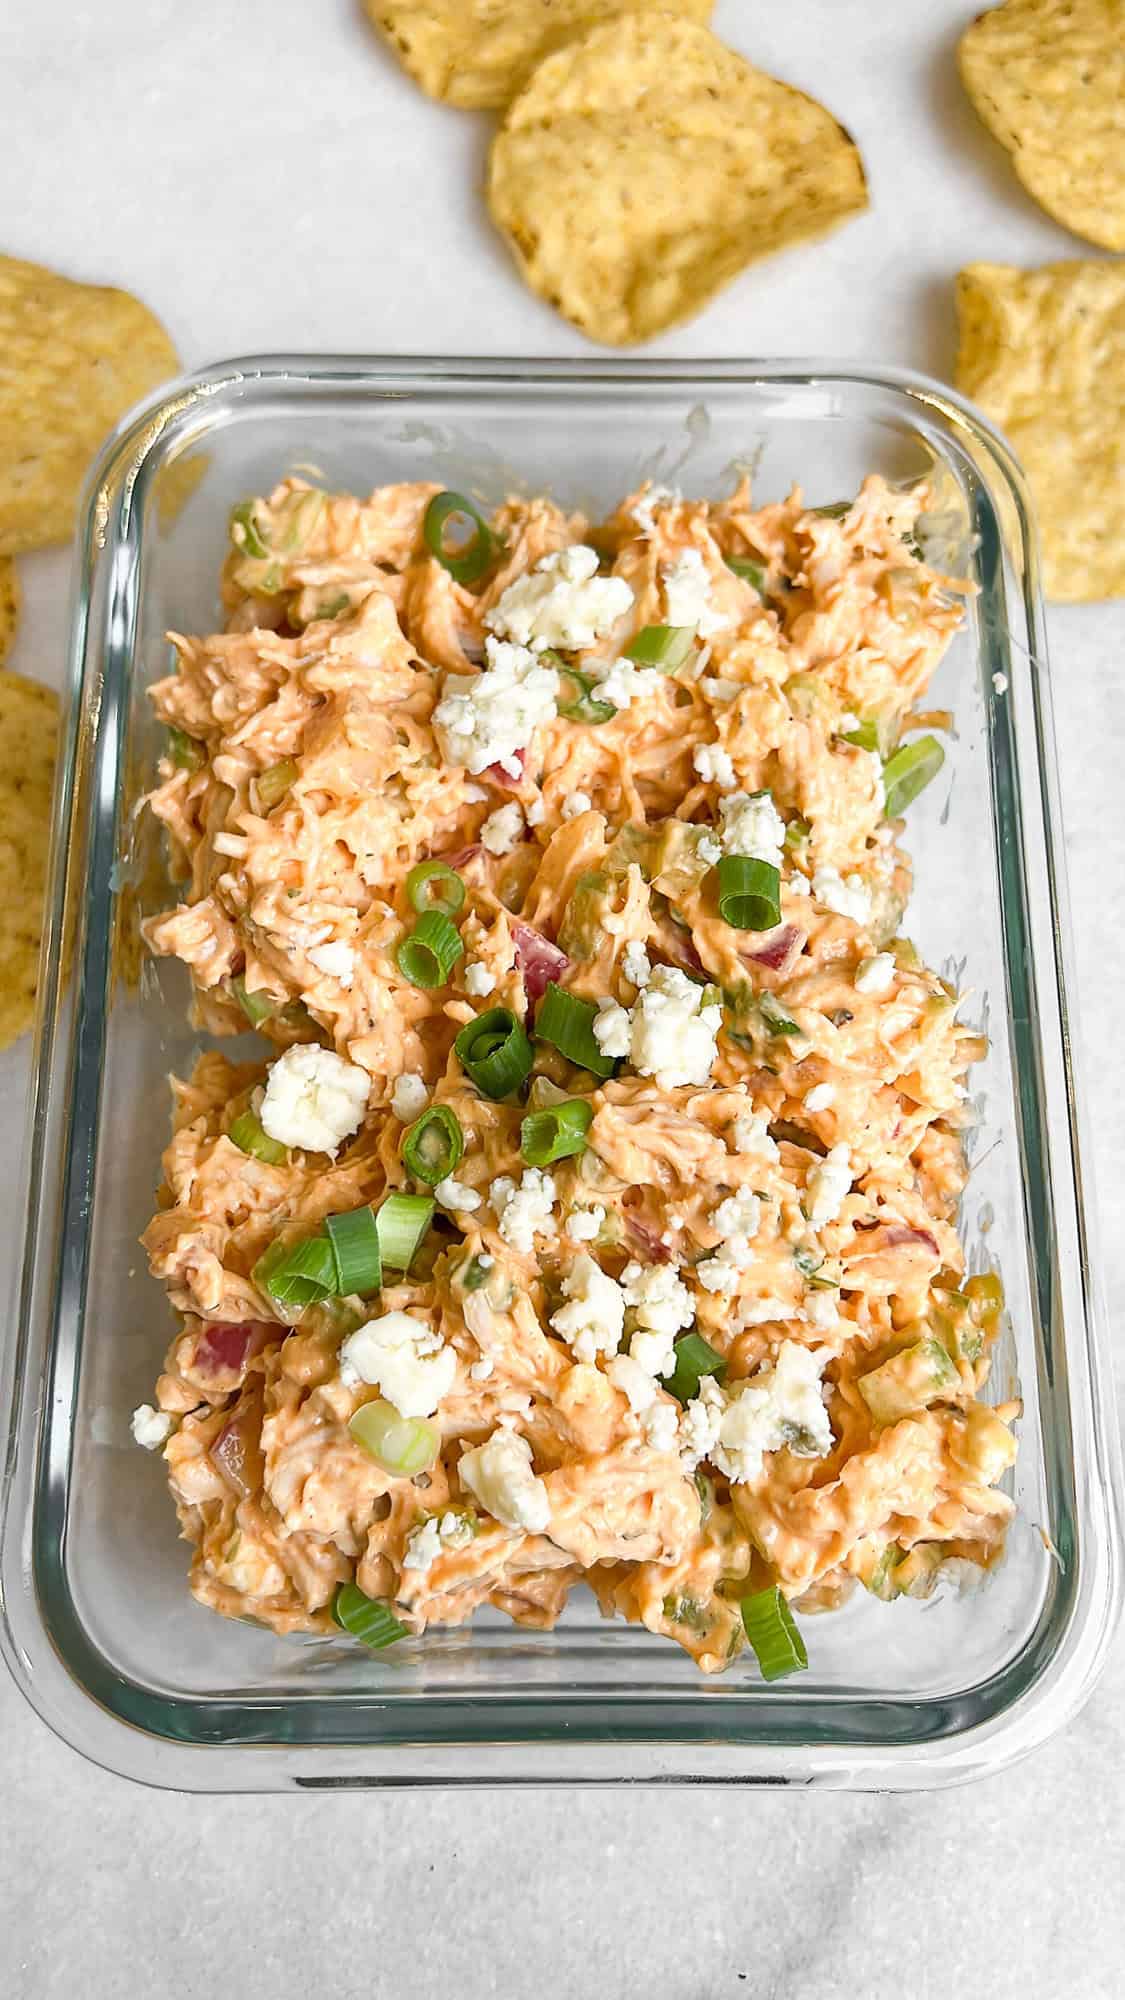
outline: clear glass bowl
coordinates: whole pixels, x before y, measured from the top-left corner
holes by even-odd
[[[1115,1468],[1065,989],[1065,890],[1035,545],[1022,481],[1002,441],[950,393],[917,378],[778,364],[555,363],[264,359],[220,366],[181,384],[125,424],[103,453],[85,507],[32,1130],[26,1254],[16,1340],[9,1342],[3,1579],[6,1657],[33,1704],[62,1736],[105,1766],[156,1783],[211,1790],[483,1781],[710,1781],[912,1787],[992,1770],[1066,1722],[1093,1684],[1115,1619],[1120,1567]],[[1007,1287],[1011,1324],[996,1358],[991,1394],[1025,1398],[1014,1490],[1019,1509],[1004,1561],[975,1594],[885,1605],[858,1591],[842,1611],[808,1623],[809,1673],[766,1688],[743,1663],[710,1682],[671,1644],[602,1618],[580,1592],[554,1634],[529,1633],[496,1616],[374,1657],[343,1641],[288,1639],[215,1617],[194,1604],[160,1463],[131,1445],[128,1413],[153,1390],[171,1320],[135,1242],[149,1215],[168,1113],[166,1073],[191,1061],[181,967],[139,962],[137,918],[162,898],[155,829],[132,813],[158,749],[144,689],[167,669],[166,629],[211,630],[229,505],[310,464],[334,488],[434,478],[494,500],[521,488],[600,512],[644,475],[712,494],[748,467],[761,499],[801,482],[814,503],[850,494],[865,471],[935,478],[950,548],[980,585],[965,628],[941,669],[932,698],[955,712],[957,731],[944,772],[909,815],[918,880],[909,926],[931,964],[954,965],[990,1034],[964,1221],[972,1262],[998,1261]]]

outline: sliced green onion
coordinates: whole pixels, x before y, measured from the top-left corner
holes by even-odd
[[[466,893],[465,886],[459,875],[445,863],[437,860],[419,863],[407,874],[405,886],[408,898],[414,911],[421,916],[433,910],[449,918],[455,917],[464,905]]]
[[[878,752],[880,748],[878,726],[874,718],[865,718],[855,728],[842,733],[842,741],[870,752]]]
[[[786,847],[791,851],[803,845],[808,839],[811,832],[811,826],[807,819],[800,816],[795,816],[787,823],[784,838]]]
[[[770,1034],[780,1036],[800,1035],[802,1031],[797,1023],[785,1013],[776,1000],[775,996],[767,990],[763,990],[757,997],[757,1006],[760,1018]]]
[[[336,1292],[342,1296],[366,1296],[379,1290],[382,1280],[382,1261],[379,1235],[375,1217],[369,1205],[353,1211],[325,1217],[325,1229],[335,1258]]]
[[[318,605],[313,615],[315,619],[323,621],[333,620],[351,609],[351,599],[347,592],[343,592]]]
[[[537,1039],[548,1042],[570,1061],[601,1078],[609,1078],[616,1068],[615,1060],[602,1051],[595,1038],[592,1025],[598,1011],[596,1005],[569,993],[552,981],[547,985],[537,1013],[534,1031]]]
[[[435,1206],[433,1198],[403,1193],[394,1193],[386,1198],[376,1214],[377,1231],[383,1264],[405,1273],[409,1270],[414,1257],[429,1228]]]
[[[945,751],[933,735],[926,735],[899,749],[884,763],[885,816],[889,819],[898,818],[936,775],[944,763]]]
[[[684,1405],[698,1395],[701,1376],[712,1375],[719,1381],[726,1372],[727,1362],[699,1333],[690,1332],[674,1343],[675,1365],[671,1374],[664,1379],[664,1387]]]
[[[269,812],[287,794],[298,774],[298,766],[294,759],[286,758],[266,768],[257,778],[257,794],[260,805],[265,812]]]
[[[640,629],[626,650],[625,657],[641,665],[654,668],[673,675],[690,656],[696,640],[697,628],[693,626],[651,625]]]
[[[248,992],[242,977],[237,977],[231,981],[233,995],[252,1026],[257,1027],[275,1013],[279,1003],[270,995],[260,991]]]
[[[810,510],[813,514],[824,518],[841,519],[849,513],[854,502],[846,499],[815,507]]]
[[[276,1243],[259,1258],[252,1271],[253,1282],[279,1305],[295,1306],[299,1309],[318,1303],[336,1292],[336,1266],[331,1244],[325,1236],[318,1235],[288,1246]]]
[[[457,930],[449,918],[438,910],[431,910],[421,916],[413,931],[399,942],[395,955],[399,969],[412,984],[423,990],[432,990],[446,983],[453,966],[464,953],[464,946]]]
[[[178,768],[193,772],[200,770],[206,759],[206,753],[203,745],[198,741],[176,726],[170,726],[167,733],[168,739],[168,752],[174,765]]]
[[[382,1649],[408,1635],[408,1631],[385,1601],[370,1598],[352,1582],[338,1587],[333,1601],[331,1614],[337,1625],[372,1650]]]
[[[718,863],[718,902],[720,914],[727,923],[739,930],[766,931],[781,922],[779,869],[773,864],[756,858],[739,855],[726,855]]]
[[[409,1171],[428,1185],[433,1186],[453,1174],[464,1153],[465,1143],[463,1129],[454,1112],[447,1105],[434,1105],[429,1108],[408,1128],[403,1137],[401,1151],[402,1158]]]
[[[265,1163],[277,1165],[285,1163],[288,1158],[288,1148],[269,1136],[254,1113],[248,1110],[236,1118],[230,1126],[228,1135],[234,1145],[246,1154],[257,1158]]]
[[[479,579],[488,568],[499,545],[496,538],[473,503],[461,494],[453,491],[443,491],[432,498],[424,515],[423,528],[424,539],[430,551],[458,583],[469,584]],[[458,520],[473,527],[473,537],[467,541],[461,540],[451,549],[446,547],[445,532],[447,523]]]
[[[413,1477],[428,1470],[434,1463],[440,1447],[440,1434],[434,1425],[422,1419],[404,1419],[388,1401],[377,1399],[362,1405],[348,1421],[350,1434],[368,1455],[386,1471],[396,1476]]]
[[[756,1655],[763,1680],[773,1681],[807,1669],[808,1659],[805,1646],[789,1606],[779,1587],[775,1586],[741,1599],[741,1610],[744,1629]]]
[[[751,583],[760,595],[764,595],[768,569],[762,564],[748,558],[734,557],[726,557],[726,565],[738,577]]]
[[[561,676],[579,690],[575,698],[557,703],[558,713],[567,720],[594,725],[610,721],[619,712],[613,703],[598,699],[594,693],[597,683],[593,678],[558,660],[557,668]]]
[[[523,1158],[532,1166],[544,1167],[564,1158],[580,1155],[586,1148],[586,1134],[593,1119],[593,1107],[586,1099],[572,1098],[542,1109],[531,1112],[522,1120],[520,1145]]]
[[[255,520],[255,500],[248,500],[238,504],[232,509],[229,519],[230,540],[239,552],[255,558],[263,558],[269,553],[268,548],[260,533]]]
[[[455,1051],[466,1073],[481,1092],[495,1102],[512,1094],[531,1072],[533,1053],[524,1028],[510,1010],[497,1007],[483,1011],[462,1029],[454,1041]]]

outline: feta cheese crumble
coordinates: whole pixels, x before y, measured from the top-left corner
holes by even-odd
[[[831,1450],[834,1440],[823,1398],[822,1373],[829,1356],[827,1349],[817,1355],[793,1341],[784,1341],[773,1365],[764,1367],[728,1399],[710,1455],[716,1467],[735,1483],[753,1482],[761,1476],[764,1456],[785,1446],[802,1456],[823,1456]]]
[[[630,940],[626,945],[622,959],[622,970],[626,978],[638,988],[643,988],[648,984],[652,969],[647,951],[644,946],[635,940]]]
[[[731,1136],[733,1149],[736,1153],[758,1155],[769,1161],[776,1161],[779,1157],[779,1149],[769,1133],[767,1114],[757,1112],[747,1112],[738,1114],[733,1122]]]
[[[677,968],[658,965],[631,1010],[612,1001],[602,1000],[592,1023],[592,1032],[603,1053],[613,1057],[628,1057],[640,1074],[654,1076],[662,1089],[707,1082],[716,1056],[716,1038],[722,1023],[722,1006],[705,1000],[705,990]]]
[[[680,1419],[678,1439],[682,1461],[686,1471],[693,1472],[701,1461],[711,1457],[718,1438],[721,1421],[727,1405],[727,1398],[713,1375],[700,1376],[697,1396],[688,1402]]]
[[[632,1311],[634,1325],[627,1356],[651,1376],[665,1376],[675,1368],[674,1340],[677,1334],[693,1322],[694,1310],[691,1295],[671,1264],[644,1265],[634,1260],[625,1267],[620,1282],[626,1304]]]
[[[724,854],[758,859],[781,869],[786,829],[769,790],[755,794],[738,793],[719,801],[720,835]]]
[[[662,576],[667,622],[677,627],[694,627],[701,638],[705,639],[725,628],[729,621],[726,616],[715,611],[712,604],[712,580],[701,552],[697,548],[691,547],[684,550],[672,564],[663,566]]]
[[[677,1449],[678,1439],[679,1414],[675,1404],[666,1400],[655,1401],[642,1417],[642,1431],[646,1444],[654,1451],[671,1453]]]
[[[521,752],[530,744],[536,728],[554,718],[559,685],[557,670],[541,663],[532,652],[519,645],[503,644],[490,637],[485,640],[486,667],[476,676],[446,675],[441,698],[434,711],[433,724],[442,755],[448,764],[462,766],[476,776],[496,763],[512,779],[522,776]]]
[[[606,1274],[588,1253],[578,1255],[564,1278],[562,1288],[566,1303],[551,1314],[550,1325],[567,1341],[577,1361],[592,1363],[599,1353],[615,1355],[623,1337],[626,1303],[625,1294],[616,1281]]]
[[[571,652],[591,646],[628,611],[633,601],[633,592],[623,578],[598,575],[599,559],[595,549],[579,544],[543,557],[532,570],[512,582],[483,621],[491,632],[538,652],[552,647]]]
[[[371,1080],[366,1071],[316,1044],[298,1044],[283,1052],[270,1067],[259,1114],[262,1126],[269,1137],[286,1146],[336,1156],[343,1141],[357,1132],[366,1108]]]
[[[375,1387],[404,1419],[428,1418],[434,1414],[454,1383],[457,1363],[456,1353],[429,1324],[403,1311],[393,1311],[360,1326],[342,1344],[339,1357],[341,1381],[351,1388],[362,1382]]]
[[[851,1170],[849,1149],[845,1143],[841,1143],[833,1147],[808,1176],[807,1191],[809,1200],[808,1219],[813,1228],[820,1228],[835,1220],[851,1187]]]
[[[498,857],[513,851],[522,838],[524,830],[524,816],[520,803],[513,801],[496,810],[485,819],[480,830],[480,840],[487,852]]]
[[[173,1418],[168,1414],[157,1410],[149,1404],[142,1404],[133,1411],[131,1421],[131,1430],[134,1441],[148,1451],[156,1451],[166,1443],[173,1426]]]
[[[480,960],[469,961],[464,973],[464,983],[467,993],[474,997],[485,997],[493,991],[496,985],[496,979],[489,967]]]
[[[567,820],[577,817],[591,809],[592,802],[588,794],[581,790],[577,790],[569,795],[565,800],[562,807],[562,819]]]
[[[557,1224],[553,1214],[556,1186],[553,1176],[537,1168],[527,1168],[518,1186],[512,1178],[503,1175],[492,1182],[490,1193],[491,1204],[497,1216],[500,1236],[516,1251],[524,1255],[532,1253],[535,1236],[553,1236],[557,1234]]]
[[[665,678],[657,669],[642,667],[622,657],[612,663],[607,672],[596,679],[597,698],[610,702],[618,711],[627,709],[633,701],[652,694],[658,690]]]
[[[436,1199],[440,1205],[453,1213],[471,1213],[482,1205],[483,1197],[478,1191],[448,1175],[436,1185],[433,1191]]]
[[[536,1534],[545,1532],[550,1520],[550,1503],[544,1481],[534,1474],[531,1447],[523,1435],[502,1429],[494,1432],[487,1441],[463,1455],[458,1467],[461,1483],[493,1518],[509,1528]]]
[[[655,1377],[630,1355],[618,1354],[609,1361],[606,1372],[611,1381],[627,1398],[631,1412],[637,1416],[650,1408],[657,1398],[658,1388]]]
[[[894,981],[896,968],[892,953],[881,952],[860,961],[853,983],[858,991],[871,994],[882,994],[889,990]]]
[[[336,979],[342,988],[349,990],[353,982],[355,966],[355,953],[351,946],[341,940],[312,947],[307,954],[309,960],[317,970]]]
[[[737,1290],[740,1274],[754,1262],[753,1240],[760,1226],[761,1204],[755,1192],[744,1188],[724,1199],[711,1214],[710,1222],[722,1239],[714,1253],[696,1267],[696,1276],[707,1291],[714,1293],[728,1293]]]
[[[819,867],[813,875],[812,890],[814,898],[833,913],[849,918],[858,925],[864,925],[870,920],[871,910],[870,895],[861,877],[853,872],[843,879],[834,867]]]
[[[439,1556],[465,1548],[474,1538],[474,1523],[464,1514],[451,1509],[439,1516],[431,1516],[411,1530],[406,1540],[402,1564],[403,1570],[426,1571]]]
[[[733,764],[729,754],[720,744],[697,745],[693,753],[693,768],[704,783],[713,783],[722,791],[734,791],[737,782]]]
[[[429,1092],[421,1076],[416,1073],[403,1072],[395,1080],[392,1090],[390,1102],[395,1117],[403,1123],[412,1123],[428,1105]]]
[[[836,1095],[835,1087],[829,1083],[823,1082],[812,1087],[804,1096],[803,1102],[805,1110],[815,1114],[830,1108],[835,1103]]]
[[[589,1208],[573,1210],[568,1216],[564,1225],[564,1234],[571,1242],[580,1243],[593,1241],[598,1235],[606,1221],[606,1212],[603,1206],[595,1205]]]

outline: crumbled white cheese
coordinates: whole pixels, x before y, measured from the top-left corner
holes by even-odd
[[[573,1210],[567,1217],[564,1227],[565,1236],[572,1242],[579,1243],[592,1241],[598,1236],[606,1220],[606,1211],[600,1204],[587,1208]]]
[[[577,817],[591,809],[592,801],[588,794],[581,790],[576,790],[564,800],[562,808],[562,819],[567,820]]]
[[[725,705],[733,701],[742,692],[742,684],[734,680],[718,676],[707,676],[700,679],[699,684],[702,692],[713,701]]]
[[[526,822],[529,827],[533,827],[542,823],[545,817],[546,810],[542,796],[536,796],[527,805],[525,811]]]
[[[402,1562],[403,1570],[426,1571],[439,1556],[466,1547],[474,1538],[473,1522],[464,1514],[451,1509],[439,1516],[433,1514],[413,1529],[407,1537]]]
[[[786,828],[785,823],[775,806],[769,790],[755,794],[736,793],[719,801],[722,847],[725,854],[758,859],[780,868],[783,854]]]
[[[815,1290],[809,1292],[805,1303],[804,1316],[808,1323],[823,1331],[830,1331],[838,1325],[840,1316],[836,1295],[831,1291],[823,1289]]]
[[[678,1436],[679,1413],[674,1403],[664,1399],[653,1403],[642,1417],[642,1432],[646,1443],[654,1451],[670,1453],[678,1449]]]
[[[645,987],[650,979],[652,969],[647,950],[639,941],[631,940],[626,945],[622,960],[622,969],[625,977],[634,985],[639,988]]]
[[[646,536],[650,537],[656,532],[655,509],[678,504],[682,497],[680,490],[657,483],[651,483],[631,510],[632,519]]]
[[[728,792],[734,790],[737,782],[734,767],[729,753],[718,743],[697,745],[693,753],[693,768],[704,783],[714,783],[721,791]]]
[[[701,552],[695,547],[684,549],[673,564],[663,566],[662,575],[667,622],[677,627],[694,627],[701,638],[707,638],[726,627],[729,621],[726,616],[715,611],[712,605],[712,580]]]
[[[395,1117],[403,1123],[412,1123],[428,1105],[429,1094],[423,1079],[417,1073],[403,1072],[394,1081],[390,1103]]]
[[[535,1236],[553,1236],[557,1234],[557,1225],[553,1212],[557,1189],[553,1176],[537,1168],[527,1168],[518,1186],[509,1176],[501,1176],[492,1182],[490,1192],[491,1204],[497,1216],[500,1236],[516,1251],[524,1255],[532,1253]]]
[[[447,675],[432,720],[444,760],[478,775],[495,763],[513,779],[522,776],[521,752],[529,745],[536,728],[555,717],[559,680],[556,670],[541,663],[529,649],[487,638],[485,644],[486,668],[474,677]]]
[[[371,1083],[367,1072],[317,1044],[298,1044],[285,1051],[270,1067],[259,1115],[265,1133],[280,1144],[335,1156],[344,1140],[354,1134],[362,1122]]]
[[[563,1280],[563,1294],[568,1302],[553,1313],[549,1323],[569,1344],[576,1360],[593,1363],[598,1353],[616,1354],[623,1335],[626,1304],[624,1292],[614,1279],[607,1275],[587,1252],[577,1256]]]
[[[486,1442],[463,1455],[458,1467],[460,1480],[490,1515],[507,1527],[536,1534],[545,1532],[550,1522],[550,1503],[544,1481],[534,1474],[531,1448],[527,1440],[516,1432],[501,1429],[494,1432]]]
[[[404,1419],[428,1418],[434,1414],[452,1386],[457,1366],[456,1354],[427,1323],[403,1311],[392,1311],[357,1328],[340,1347],[340,1379],[349,1387],[361,1381],[375,1387]]]
[[[840,1143],[832,1148],[809,1175],[807,1186],[809,1223],[815,1228],[820,1228],[835,1220],[846,1197],[850,1191],[852,1178],[849,1149],[846,1144]]]
[[[740,1304],[737,1317],[737,1330],[741,1331],[764,1324],[782,1321],[800,1320],[804,1318],[803,1310],[792,1302],[778,1297],[765,1296]]]
[[[495,1371],[495,1360],[490,1356],[483,1356],[471,1365],[468,1372],[471,1379],[476,1382],[481,1382],[489,1380]]]
[[[606,1372],[615,1387],[625,1394],[632,1414],[640,1414],[651,1407],[658,1394],[657,1382],[653,1375],[629,1355],[618,1354],[609,1361]]]
[[[618,658],[596,682],[597,698],[609,702],[618,710],[628,709],[633,701],[650,695],[658,690],[665,678],[657,669],[643,667],[625,658]]]
[[[486,964],[478,960],[468,962],[464,972],[464,983],[466,991],[472,997],[485,997],[493,991],[496,985],[496,977]]]
[[[821,1378],[829,1352],[816,1354],[792,1341],[784,1341],[773,1365],[763,1368],[729,1397],[711,1454],[715,1466],[735,1483],[753,1482],[760,1477],[764,1455],[787,1446],[802,1456],[823,1456],[832,1449],[834,1438],[824,1404]]]
[[[842,879],[836,868],[822,866],[815,871],[812,883],[812,892],[815,899],[832,912],[850,919],[860,926],[870,921],[871,909],[870,895],[861,877],[855,872]]]
[[[881,952],[860,961],[853,983],[858,991],[871,994],[881,994],[887,991],[894,982],[896,967],[892,953]]]
[[[576,545],[543,557],[532,570],[510,584],[484,620],[490,631],[536,651],[553,648],[569,651],[590,647],[628,611],[634,599],[630,586],[619,576],[600,576],[597,551],[585,545]]]
[[[710,1222],[722,1240],[714,1253],[696,1267],[696,1275],[705,1289],[713,1293],[728,1293],[737,1290],[740,1274],[754,1262],[753,1240],[760,1226],[761,1202],[752,1190],[743,1188],[723,1200],[711,1214]]]
[[[702,1460],[711,1456],[718,1438],[721,1421],[726,1408],[726,1398],[714,1375],[700,1376],[697,1396],[688,1402],[680,1419],[678,1437],[680,1451],[685,1470],[693,1472]]]
[[[769,1134],[767,1114],[756,1112],[740,1113],[732,1123],[732,1142],[734,1151],[738,1153],[759,1155],[768,1161],[776,1161],[779,1157],[777,1144]]]
[[[811,887],[807,878],[795,869],[788,878],[785,884],[786,891],[791,895],[806,898],[811,896]]]
[[[137,1444],[150,1451],[158,1450],[166,1443],[173,1426],[173,1418],[168,1414],[157,1410],[149,1404],[142,1404],[134,1410],[131,1420],[131,1429],[133,1438]]]
[[[612,1056],[627,1055],[640,1074],[655,1076],[662,1090],[684,1085],[701,1085],[708,1080],[716,1056],[716,1038],[722,1023],[722,1006],[704,999],[705,990],[677,968],[658,965],[630,1011],[612,1002],[602,1002],[591,1026],[602,1052]]]
[[[691,1296],[673,1265],[667,1263],[644,1265],[634,1260],[625,1267],[620,1280],[627,1304],[633,1311],[636,1326],[673,1336],[691,1324],[694,1314]]]
[[[334,941],[311,948],[306,955],[316,969],[337,980],[342,988],[349,989],[353,982],[355,966],[355,953],[352,947],[343,941]]]
[[[829,1109],[836,1101],[836,1088],[829,1083],[823,1082],[813,1086],[804,1096],[803,1103],[805,1109],[814,1114]]]
[[[448,1175],[436,1185],[433,1191],[436,1199],[440,1205],[453,1213],[471,1213],[482,1205],[483,1197],[478,1191]]]
[[[520,803],[513,801],[496,810],[487,817],[480,830],[480,840],[486,851],[498,857],[513,851],[520,841],[524,831],[524,816]]]

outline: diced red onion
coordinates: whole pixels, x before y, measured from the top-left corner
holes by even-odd
[[[670,1262],[673,1253],[670,1245],[665,1242],[662,1234],[629,1210],[623,1210],[623,1218],[627,1234],[652,1262]]]
[[[533,1004],[542,996],[549,982],[561,980],[570,963],[569,957],[539,931],[517,920],[511,920],[510,926],[514,943],[516,965],[521,974],[528,1002]]]
[[[763,934],[753,948],[742,946],[739,956],[745,961],[785,977],[792,972],[806,942],[806,934],[794,925],[785,923]]]
[[[282,1330],[271,1322],[252,1320],[245,1322],[212,1322],[207,1324],[197,1337],[192,1364],[192,1374],[236,1375],[241,1378],[250,1360],[271,1340],[281,1338]]]
[[[522,781],[526,767],[526,750],[521,749],[515,753],[514,761],[519,763],[519,774],[514,777],[500,762],[495,762],[484,768],[480,775],[484,781],[498,788],[512,790],[517,789]]]

